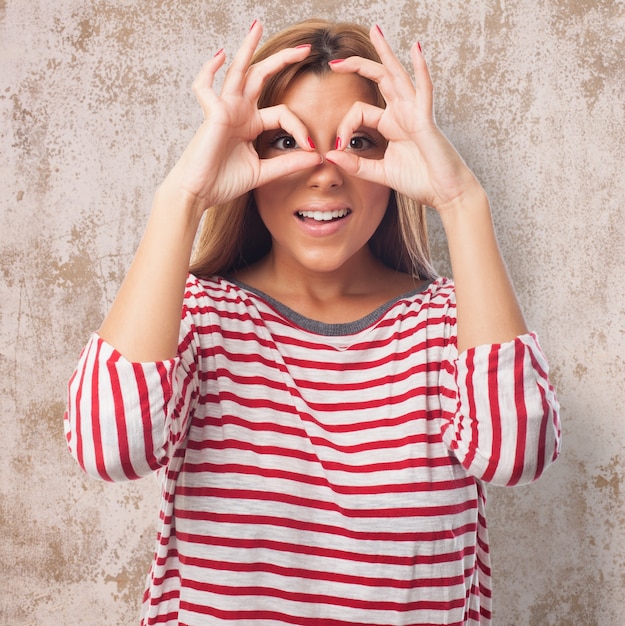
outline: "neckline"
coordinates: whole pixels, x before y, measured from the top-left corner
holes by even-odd
[[[334,336],[341,337],[356,334],[365,330],[375,323],[399,301],[423,293],[433,283],[434,279],[426,281],[418,287],[405,293],[399,295],[384,303],[363,317],[352,322],[338,323],[327,323],[309,318],[299,313],[262,291],[230,277],[222,277],[227,281],[248,292],[254,294],[292,324],[309,332],[319,335],[330,337]]]

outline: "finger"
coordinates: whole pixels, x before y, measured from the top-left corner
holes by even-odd
[[[398,95],[404,98],[414,97],[414,86],[410,76],[404,67],[398,59],[381,33],[378,27],[373,27],[370,33],[370,38],[380,57],[382,63],[356,56],[338,61],[330,62],[331,69],[338,73],[356,73],[377,83],[383,96],[387,102]]]
[[[385,101],[388,103],[399,96],[405,98],[410,98],[414,97],[415,89],[409,74],[402,68],[398,70],[390,70],[383,65],[372,60],[361,57],[350,57],[340,62],[331,62],[330,66],[335,73],[354,73],[363,77],[376,83]]]
[[[392,76],[407,74],[405,68],[396,56],[382,32],[379,26],[375,25],[370,30],[370,39],[380,57],[382,64]]]
[[[330,67],[335,73],[356,73],[378,84],[380,84],[386,77],[386,73],[383,65],[373,60],[357,56],[353,56],[345,59],[340,59],[328,62]]]
[[[418,103],[429,115],[433,115],[433,85],[427,64],[424,57],[420,43],[416,42],[412,47],[410,53],[412,63],[414,68],[416,87],[419,94]]]
[[[269,182],[300,171],[318,166],[323,162],[323,157],[317,153],[299,151],[295,151],[269,159],[264,159],[260,161],[260,172],[257,186],[261,186]]]
[[[243,95],[257,101],[263,87],[268,78],[290,64],[298,62],[310,55],[311,45],[304,45],[293,48],[285,48],[261,61],[250,66],[248,70]]]
[[[267,159],[261,159],[260,164],[260,171],[257,186],[262,186],[272,181],[291,174],[318,166],[323,162],[323,158],[318,152],[293,151],[286,154]]]
[[[382,109],[373,105],[361,102],[357,102],[352,105],[339,124],[337,130],[337,137],[340,141],[337,140],[337,147],[340,143],[340,150],[345,150],[348,146],[349,140],[357,130],[364,128],[373,129],[384,135],[379,129],[380,121],[385,111]],[[385,139],[390,139],[385,136]]]
[[[356,177],[383,185],[388,186],[384,170],[383,160],[363,158],[353,153],[337,150],[333,150],[326,153],[325,158],[336,165],[342,170],[348,174]]]
[[[208,106],[209,102],[216,97],[213,91],[213,86],[216,73],[222,67],[225,62],[225,54],[222,48],[215,54],[213,58],[206,62],[195,79],[192,86],[192,90],[198,101],[203,107]]]
[[[221,93],[238,92],[242,89],[251,60],[261,38],[263,30],[261,24],[255,20],[242,43],[226,73]]]
[[[294,138],[298,145],[304,150],[309,151],[313,151],[314,147],[311,143],[308,130],[301,120],[285,105],[275,105],[277,106],[260,109],[259,113],[262,123],[263,131],[268,131],[277,129],[281,129]]]

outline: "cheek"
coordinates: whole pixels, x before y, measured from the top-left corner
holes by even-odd
[[[265,207],[269,207],[273,204],[282,204],[278,199],[283,199],[294,191],[300,181],[296,174],[290,174],[268,183],[252,191],[258,207],[262,203]]]
[[[259,217],[264,225],[272,235],[284,225],[287,214],[285,211],[280,210],[281,207],[285,208],[289,206],[287,199],[288,192],[285,190],[284,185],[275,181],[254,190],[253,195]]]
[[[271,211],[276,202],[276,200],[280,195],[280,184],[273,182],[258,188],[253,191],[253,196],[260,215],[266,214]]]
[[[368,187],[364,189],[364,197],[367,203],[373,211],[380,214],[380,220],[385,212],[390,199],[391,190],[386,187],[371,183]]]

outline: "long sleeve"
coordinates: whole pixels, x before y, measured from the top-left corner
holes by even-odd
[[[149,363],[131,363],[95,333],[93,333],[82,353],[79,362],[68,384],[68,403],[64,420],[67,443],[71,453],[85,472],[94,477],[110,481],[123,481],[142,477],[167,464],[179,441],[184,436],[196,393],[197,384],[190,341],[183,339],[181,347],[187,346],[186,352],[169,361]]]
[[[480,346],[466,351],[447,361],[441,375],[443,418],[442,427],[443,439],[469,473],[486,482],[509,486],[531,482],[539,477],[559,455],[561,439],[558,402],[548,378],[548,366],[535,334],[525,334],[508,343]]]

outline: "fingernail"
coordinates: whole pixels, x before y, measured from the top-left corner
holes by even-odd
[[[314,143],[310,137],[307,137],[307,142],[310,148],[314,150],[316,147]]]
[[[335,146],[335,150],[339,150],[340,149],[342,145],[342,141],[340,136],[338,136],[336,137]]]
[[[417,43],[417,44],[419,51],[422,53],[423,52],[421,44],[418,40]]]
[[[376,28],[381,36],[384,38],[384,34],[380,26],[376,24]]]
[[[218,56],[224,52],[224,48],[221,48],[215,53],[214,58]]]
[[[311,44],[304,44],[296,46],[296,49],[303,49],[307,48],[309,49],[311,48]]]
[[[339,64],[345,61],[345,59],[336,59],[328,61],[329,65],[334,65]]]
[[[255,19],[250,27],[250,29],[248,30],[252,31],[256,25],[258,21],[259,20]]]

